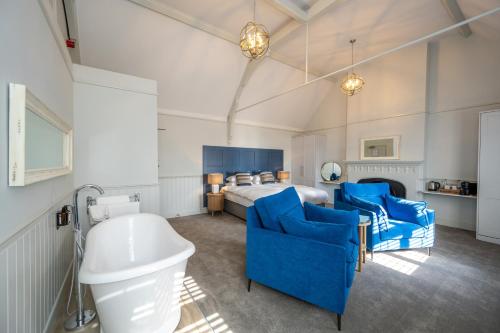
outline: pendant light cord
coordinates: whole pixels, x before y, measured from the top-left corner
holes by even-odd
[[[253,9],[253,21],[256,22],[256,0],[254,0]]]

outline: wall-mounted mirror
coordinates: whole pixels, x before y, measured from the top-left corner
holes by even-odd
[[[360,160],[374,160],[395,159],[399,159],[399,136],[393,136],[389,137],[373,138],[365,139],[361,139],[361,145],[360,149],[361,153]]]
[[[342,175],[342,169],[340,165],[339,164],[332,161],[331,161],[323,163],[323,164],[320,171],[321,176],[324,181],[335,181],[339,179]]]
[[[68,174],[72,171],[72,128],[50,110],[23,85],[10,83],[9,88],[9,186],[23,186],[33,183]]]

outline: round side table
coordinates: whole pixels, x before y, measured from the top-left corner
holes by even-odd
[[[366,262],[366,255],[367,249],[366,245],[367,231],[367,227],[372,224],[371,223],[370,219],[368,216],[360,215],[360,220],[358,226],[359,242],[360,242],[359,246],[358,261],[358,272],[362,272],[362,264]]]

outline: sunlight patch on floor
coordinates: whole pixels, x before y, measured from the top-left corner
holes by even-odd
[[[175,333],[232,333],[228,326],[220,315],[220,314],[216,312],[188,325],[176,330]],[[188,275],[183,282],[184,287],[181,292],[180,299],[180,306],[195,302],[200,299],[204,298],[206,296],[200,287],[192,277]]]
[[[402,257],[421,263],[423,263],[427,261],[429,257],[426,253],[423,253],[420,251],[406,250],[408,251],[403,251],[393,252],[393,254]]]
[[[404,274],[409,275],[413,274],[420,266],[404,259],[397,258],[391,255],[383,253],[377,253],[374,257],[373,262],[394,270]]]

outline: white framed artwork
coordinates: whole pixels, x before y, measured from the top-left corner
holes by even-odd
[[[400,159],[400,136],[386,136],[388,137],[365,138],[361,139],[360,146],[360,160],[396,160]]]
[[[72,173],[72,128],[53,112],[23,85],[10,83],[9,90],[9,186],[23,186],[33,183]]]

